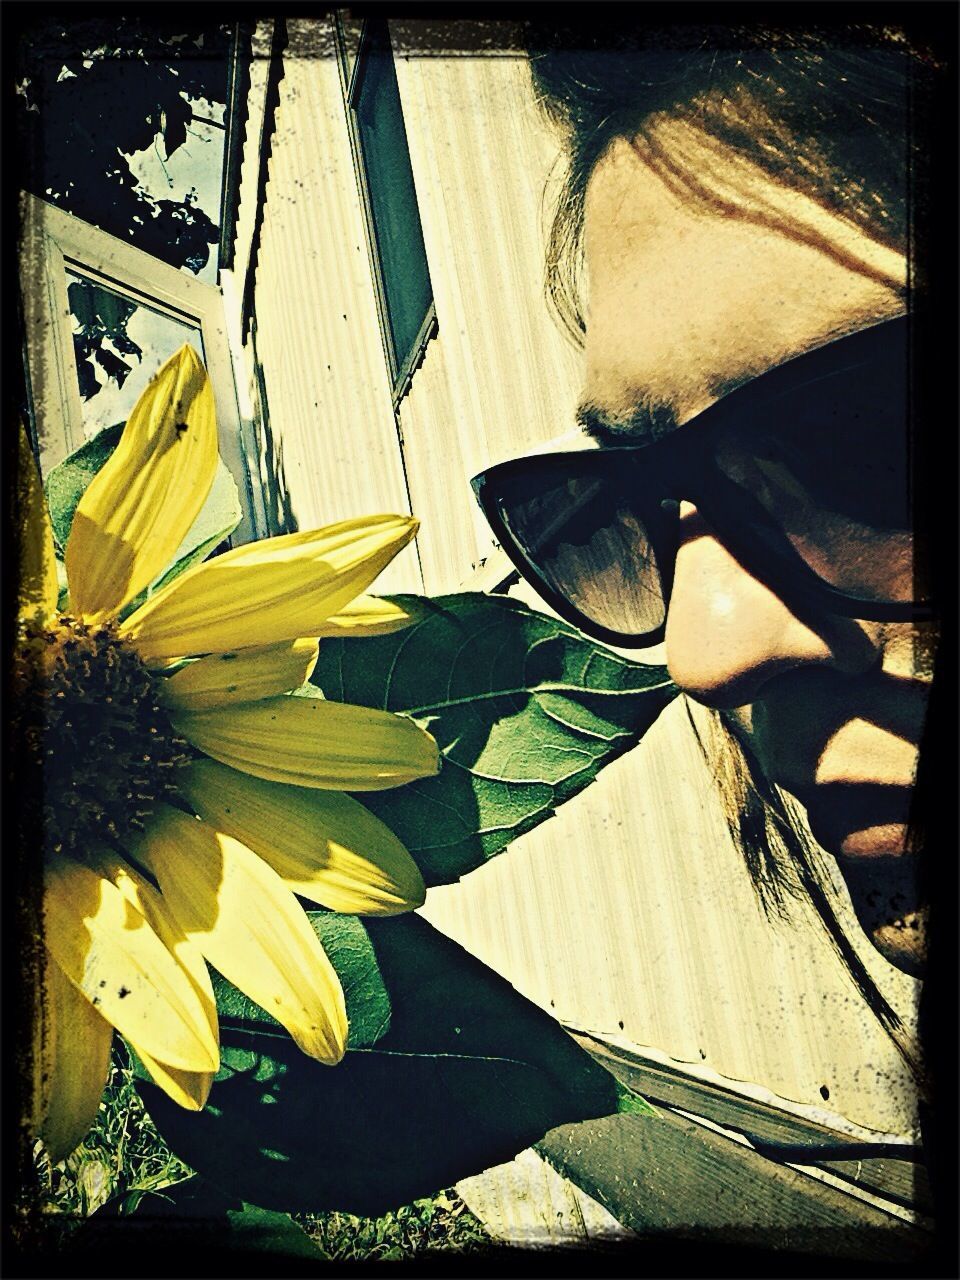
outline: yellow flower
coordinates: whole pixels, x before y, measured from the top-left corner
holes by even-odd
[[[390,830],[344,791],[391,787],[438,771],[435,740],[411,721],[390,713],[328,702],[301,689],[316,660],[319,636],[390,631],[412,620],[398,605],[361,594],[418,529],[413,519],[384,514],[242,546],[186,571],[130,612],[130,604],[166,569],[206,500],[218,462],[212,389],[196,353],[186,346],[162,367],[137,404],[115,451],[79,502],[64,555],[70,598],[60,613],[54,546],[40,481],[24,437],[18,487],[23,549],[20,623],[14,661],[17,727],[24,758],[25,812],[43,847],[45,978],[38,1014],[34,1122],[56,1160],[70,1152],[94,1121],[106,1076],[113,1027],[127,1039],[157,1083],[186,1108],[201,1109],[219,1065],[218,1023],[207,961],[285,1026],[302,1050],[323,1063],[336,1064],[345,1052],[347,1025],[342,988],[295,893],[334,910],[389,915],[421,905],[425,887],[415,863]]]

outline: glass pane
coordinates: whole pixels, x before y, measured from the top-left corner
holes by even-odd
[[[383,25],[374,42],[365,46],[369,50],[358,93],[356,112],[396,366],[394,374],[410,355],[433,298],[393,58]]]
[[[140,395],[159,366],[185,343],[189,343],[204,357],[200,328],[148,307],[77,274],[68,271],[67,283],[79,388],[83,403],[83,426],[88,439],[104,427],[125,422]]]
[[[571,475],[551,483],[540,477],[533,492],[528,477],[519,477],[504,485],[500,500],[500,515],[525,557],[547,585],[589,619],[607,629],[637,636],[655,632],[665,621],[665,607],[659,563],[647,522],[634,506],[629,478],[623,488],[609,477]]]

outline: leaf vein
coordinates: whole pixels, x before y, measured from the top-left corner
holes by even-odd
[[[618,690],[590,689],[574,685],[553,683],[531,686],[512,686],[486,692],[470,694],[458,699],[436,702],[415,707],[402,708],[405,714],[412,716],[436,713],[447,709],[494,699],[515,696],[527,696],[544,693],[588,694],[592,696],[620,699],[643,696],[649,693],[665,690],[671,687],[672,681],[665,680],[657,684],[635,689]]]

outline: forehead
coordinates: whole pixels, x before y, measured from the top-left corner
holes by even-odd
[[[663,125],[657,149],[670,163],[654,162],[641,144],[617,139],[596,166],[586,192],[584,244],[588,286],[585,399],[614,421],[630,419],[638,405],[663,406],[683,421],[739,383],[813,347],[903,311],[904,259],[803,195],[776,184],[760,171],[708,142],[687,125]],[[697,195],[675,177],[685,169],[695,175]]]

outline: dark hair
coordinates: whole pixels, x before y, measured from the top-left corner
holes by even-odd
[[[912,47],[898,30],[856,26],[839,33],[806,28],[802,33],[763,27],[669,26],[624,32],[620,27],[528,33],[531,73],[539,103],[564,135],[569,165],[547,250],[547,292],[569,331],[578,338],[584,327],[578,292],[584,196],[593,167],[614,138],[643,139],[653,163],[671,164],[651,143],[649,128],[661,115],[694,122],[699,129],[776,177],[858,224],[880,241],[901,249],[909,248],[908,176],[912,158],[907,125],[919,76],[933,59]],[[705,195],[696,175],[670,170],[694,200]]]
[[[546,292],[568,329],[579,341],[584,329],[579,290],[584,201],[591,172],[612,141],[621,137],[644,143],[645,155],[693,200],[712,200],[699,175],[681,172],[654,143],[651,127],[662,117],[685,120],[775,177],[857,224],[877,240],[906,252],[912,261],[910,182],[920,145],[907,127],[934,59],[892,28],[849,27],[840,32],[805,28],[802,33],[761,27],[646,26],[632,32],[591,23],[588,30],[527,31],[533,85],[541,106],[564,136],[569,167],[547,247]],[[810,899],[859,991],[924,1086],[917,1046],[863,964],[833,909],[823,857],[790,809],[790,801],[766,779],[749,754],[714,715],[712,741],[698,740],[721,788],[730,830],[742,852],[761,903],[767,914],[781,914],[790,895]]]

